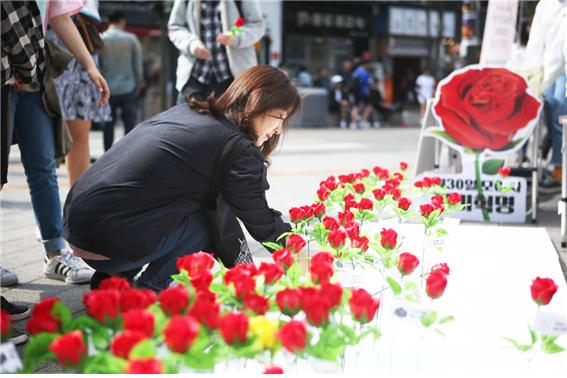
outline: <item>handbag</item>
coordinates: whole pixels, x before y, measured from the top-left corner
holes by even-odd
[[[217,158],[213,166],[213,177],[210,184],[209,195],[203,212],[209,226],[209,230],[215,257],[222,262],[225,267],[230,268],[238,264],[245,263],[253,263],[253,259],[245,236],[238,220],[225,200],[219,190],[222,178],[226,176],[232,165],[240,153],[250,142],[242,133],[238,132],[229,136],[226,141],[221,154]]]
[[[104,42],[101,36],[103,29],[102,23],[97,20],[93,18],[80,13],[73,16],[73,21],[77,28],[90,54],[94,54],[100,52],[104,47]]]

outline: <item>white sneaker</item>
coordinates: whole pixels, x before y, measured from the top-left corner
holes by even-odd
[[[353,122],[351,122],[350,125],[350,129],[357,129],[357,123]]]
[[[360,121],[360,128],[364,130],[369,129],[370,127],[370,123],[367,121]]]
[[[554,212],[558,211],[558,204],[561,199],[561,194],[559,194],[544,202],[539,203],[538,208],[539,209],[543,211],[550,211]]]
[[[347,122],[345,120],[341,120],[340,123],[340,128],[343,129],[347,128]]]
[[[15,285],[18,283],[18,279],[17,275],[4,268],[0,265],[0,286],[3,287]]]
[[[377,129],[382,127],[381,123],[377,121],[376,121],[374,122],[373,123],[373,127]]]
[[[90,280],[95,271],[86,265],[81,258],[77,257],[66,251],[62,251],[61,254],[51,259],[46,256],[44,260],[43,270],[46,277],[53,279],[60,280],[70,283],[76,284],[90,282]]]

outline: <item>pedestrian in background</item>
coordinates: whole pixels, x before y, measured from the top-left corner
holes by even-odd
[[[436,82],[430,72],[429,68],[425,68],[421,74],[417,77],[416,82],[415,90],[420,107],[420,114],[422,118],[425,115],[427,100],[433,97],[435,90]]]
[[[175,0],[168,24],[169,38],[179,51],[176,87],[179,94],[177,103],[182,103],[186,97],[191,95],[206,98],[209,94],[214,92],[217,97],[224,93],[235,77],[247,69],[258,64],[254,44],[262,38],[265,32],[265,27],[258,0],[237,1],[231,0],[208,1],[192,0]],[[232,33],[231,29],[240,18],[239,24],[243,24],[237,28],[238,32]]]
[[[351,92],[354,96],[354,101],[351,112],[351,129],[355,129],[359,127],[366,129],[370,127],[369,118],[372,108],[369,102],[369,98],[372,81],[372,77],[368,70],[369,64],[369,60],[362,60],[351,76]],[[359,121],[361,110],[362,112],[362,120]]]
[[[143,63],[141,46],[137,37],[133,34],[126,31],[126,15],[118,10],[109,16],[109,29],[102,34],[105,47],[101,55],[100,63],[102,72],[108,81],[111,93],[110,104],[112,115],[112,120],[104,124],[103,131],[104,148],[106,152],[114,143],[114,129],[119,109],[121,113],[121,118],[124,125],[124,135],[128,134],[133,128],[136,123],[136,99],[138,91],[143,87]]]

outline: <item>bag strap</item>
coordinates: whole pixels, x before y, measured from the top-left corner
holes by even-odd
[[[226,140],[221,154],[215,159],[215,163],[213,165],[213,175],[210,182],[209,190],[209,194],[206,202],[209,209],[216,210],[216,200],[220,188],[220,184],[222,180],[227,174],[237,157],[249,143],[248,139],[241,133],[239,132],[230,135]]]

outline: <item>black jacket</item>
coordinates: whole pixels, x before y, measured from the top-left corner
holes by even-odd
[[[134,261],[152,253],[162,239],[181,225],[185,217],[204,208],[208,195],[215,158],[221,153],[225,140],[237,130],[229,120],[200,114],[184,103],[161,113],[137,126],[103,155],[95,164],[81,176],[69,193],[64,208],[64,236],[68,242],[84,250],[96,253],[115,259]],[[283,222],[280,213],[269,208],[264,194],[269,187],[266,178],[266,169],[260,149],[251,142],[238,156],[228,174],[221,182],[220,191],[236,216],[242,221],[252,236],[260,242],[273,241],[282,233],[290,230],[289,225]]]

